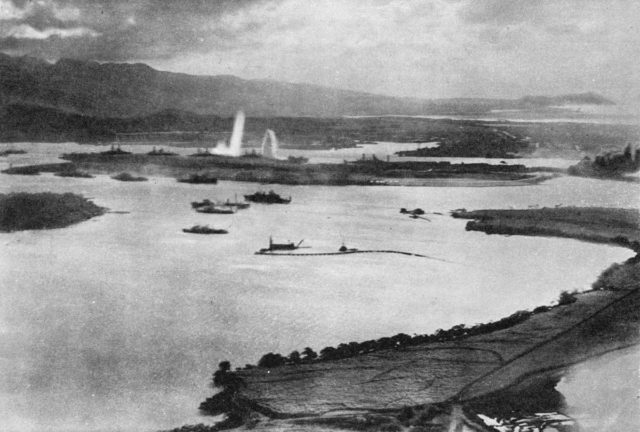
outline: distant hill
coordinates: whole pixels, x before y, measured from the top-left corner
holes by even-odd
[[[372,115],[395,114],[413,115],[428,114],[474,114],[500,108],[514,108],[530,105],[557,104],[554,98],[527,97],[521,100],[487,99],[459,99],[427,100],[391,97],[306,84],[295,84],[264,80],[246,80],[231,76],[197,76],[159,71],[143,64],[127,64],[101,63],[64,59],[52,63],[29,57],[16,57],[0,54],[0,105],[25,104],[54,108],[63,111],[98,117],[123,117],[142,116],[169,109],[202,114],[229,116],[242,107],[249,116],[300,116],[333,117],[348,115]],[[606,99],[591,94],[591,100]],[[572,96],[560,96],[567,100]],[[575,95],[580,99],[585,95]]]
[[[585,93],[563,95],[557,96],[526,96],[520,99],[521,104],[527,106],[527,105],[538,106],[553,106],[576,105],[615,105],[614,102],[600,95],[590,92]]]

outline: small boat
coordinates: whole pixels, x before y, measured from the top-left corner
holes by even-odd
[[[216,204],[214,203],[208,199],[204,199],[203,201],[197,201],[191,202],[191,204],[192,208],[196,209],[202,207],[210,206]]]
[[[253,194],[245,195],[244,196],[247,201],[255,202],[259,203],[276,204],[287,204],[291,202],[291,197],[287,198],[283,198],[272,190],[267,193],[261,191]]]
[[[227,234],[228,232],[227,230],[223,229],[210,228],[208,225],[195,225],[192,227],[181,230],[186,233],[203,234]]]
[[[408,210],[405,208],[401,208],[400,211],[401,214],[420,215],[424,215],[425,213],[424,209],[418,208],[412,210]]]
[[[211,205],[200,206],[194,209],[199,213],[216,214],[233,214],[237,211],[231,207],[227,207],[217,206],[214,204],[209,204]]]
[[[358,251],[358,249],[354,248],[348,248],[343,242],[341,246],[338,250],[341,253],[352,253]]]

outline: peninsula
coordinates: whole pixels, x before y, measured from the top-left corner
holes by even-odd
[[[497,322],[467,327],[463,324],[428,335],[399,335],[378,340],[324,348],[318,356],[309,347],[300,355],[284,357],[272,353],[266,354],[257,366],[248,366],[234,372],[220,370],[214,380],[222,390],[201,404],[200,409],[207,414],[227,414],[227,420],[213,428],[230,428],[245,425],[261,430],[321,430],[325,429],[383,431],[420,430],[440,431],[465,429],[475,431],[491,430],[481,419],[488,417],[495,418],[513,430],[527,418],[532,422],[552,421],[538,413],[562,412],[564,398],[554,388],[568,367],[610,352],[627,349],[640,343],[640,257],[636,256],[605,271],[590,291],[579,293],[562,293],[557,304],[519,312]],[[606,242],[633,248],[640,237],[640,218],[637,210],[593,208],[519,210],[513,214],[500,210],[455,213],[455,217],[486,218],[514,228],[510,233],[517,233],[525,220],[536,220],[547,228],[543,234]],[[558,413],[555,421],[558,426],[570,424],[572,420]],[[215,430],[205,426],[195,426],[194,431]]]

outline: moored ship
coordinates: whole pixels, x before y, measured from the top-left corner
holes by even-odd
[[[296,244],[292,242],[282,243],[277,243],[273,242],[272,236],[269,239],[269,247],[260,249],[256,254],[262,254],[269,253],[277,251],[289,251],[299,249],[301,244],[305,240],[302,240]]]
[[[276,204],[289,204],[291,201],[291,197],[287,198],[283,198],[272,190],[267,193],[260,191],[253,194],[244,195],[245,199],[248,201],[259,203]]]
[[[200,234],[226,234],[229,232],[224,229],[220,229],[212,228],[207,225],[195,225],[192,227],[183,229],[183,232],[187,233]]]
[[[215,214],[233,214],[237,211],[232,207],[218,206],[215,204],[209,204],[207,205],[195,207],[195,210],[200,213]]]
[[[147,155],[152,156],[175,156],[178,154],[173,152],[167,151],[162,148],[157,148],[154,146],[152,150],[147,153]]]

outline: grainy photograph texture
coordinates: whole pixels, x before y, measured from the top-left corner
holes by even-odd
[[[213,432],[218,430],[416,432],[632,432],[640,430],[640,23],[640,1],[625,0],[0,0],[0,430],[8,432]]]

